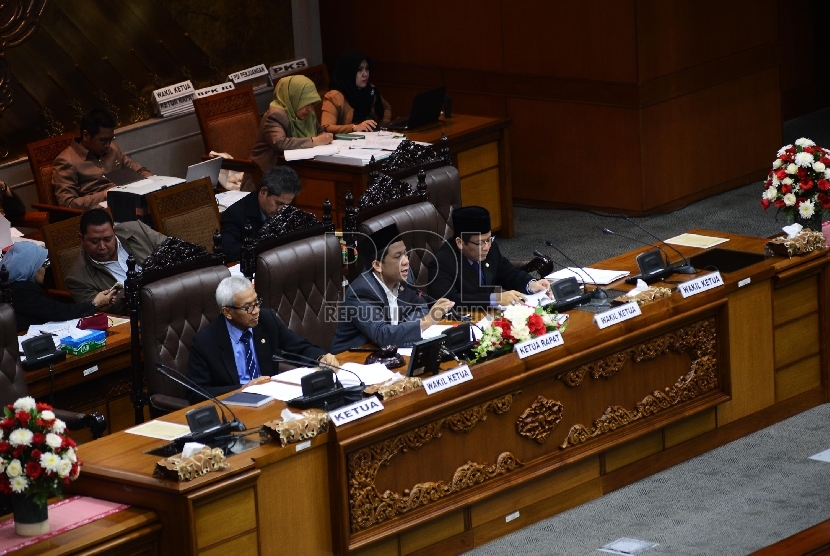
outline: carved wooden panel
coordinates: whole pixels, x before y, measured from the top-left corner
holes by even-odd
[[[423,426],[349,454],[347,458],[347,480],[351,531],[355,532],[371,527],[414,509],[431,503],[452,493],[467,489],[493,478],[507,473],[524,464],[508,452],[502,452],[494,463],[478,463],[470,461],[456,469],[449,483],[441,480],[417,483],[411,488],[399,493],[389,491],[379,492],[375,485],[376,476],[381,466],[388,466],[395,457],[410,450],[416,450],[442,436],[444,428],[457,433],[467,432],[486,419],[489,413],[500,415],[509,411],[516,392],[435,421]]]
[[[417,144],[407,140],[403,140],[394,152],[381,163],[381,170],[386,173],[398,172],[408,170],[413,170],[421,166],[443,160],[433,147]]]
[[[536,399],[533,404],[522,413],[517,422],[517,430],[521,436],[534,440],[540,444],[544,443],[556,426],[562,419],[563,411],[563,407],[560,402],[553,400],[549,400],[540,395]]]
[[[239,94],[224,97],[212,102],[205,102],[203,108],[205,117],[209,118],[241,110],[248,110],[251,108],[250,103],[250,95],[246,90]]]
[[[261,241],[282,236],[288,233],[319,225],[321,224],[314,214],[300,210],[290,205],[285,207],[263,224],[257,235],[257,240]]]
[[[165,215],[178,209],[198,205],[210,204],[214,199],[209,189],[202,187],[192,187],[183,191],[159,198],[157,202],[158,210],[160,214]]]

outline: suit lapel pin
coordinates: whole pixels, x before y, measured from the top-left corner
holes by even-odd
[[[490,265],[489,262],[485,262],[485,267],[489,268]]]
[[[263,337],[261,340],[262,345],[263,343],[264,345],[266,341]]]
[[[399,291],[402,291],[400,292],[404,291],[404,287],[403,286],[399,286]]]

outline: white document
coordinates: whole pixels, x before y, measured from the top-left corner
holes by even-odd
[[[300,386],[273,381],[249,386],[243,389],[244,392],[250,392],[265,395],[283,401],[288,401],[298,397],[302,396],[302,389]]]
[[[541,303],[542,306],[555,302],[552,298],[547,295],[547,292],[543,291],[525,296],[526,302],[525,300],[524,305],[535,308]],[[503,310],[507,309],[508,306],[499,305],[497,309]]]
[[[809,457],[808,459],[830,463],[830,449],[828,449]]]
[[[215,195],[218,205],[219,212],[223,212],[235,203],[243,199],[250,192],[236,191],[227,191]]]
[[[453,327],[453,325],[443,325],[437,324],[429,326],[426,330],[422,331],[421,335],[422,339],[427,339],[439,336],[446,330]]]
[[[709,248],[728,241],[728,239],[689,233],[686,233],[667,239],[664,243],[675,245],[702,248]]]
[[[398,348],[397,353],[403,356],[410,357],[411,357],[413,348],[409,347],[410,348]]]
[[[341,365],[343,369],[355,373],[367,386],[381,383],[400,378],[399,374],[389,370],[386,366],[381,363],[377,363],[369,365],[348,362]],[[358,378],[347,372],[339,371],[337,375],[344,387],[353,386],[359,384]]]
[[[319,370],[318,368],[299,367],[301,368],[296,368],[271,376],[272,381],[276,381],[301,386],[301,379],[305,376]]]
[[[10,221],[6,219],[4,215],[0,214],[0,248],[5,249],[3,248],[7,247],[13,244],[12,240],[11,227]]]
[[[596,269],[596,268],[587,267],[581,268],[569,267],[556,272],[544,277],[551,281],[572,277],[576,278],[578,282],[583,283],[599,285],[607,285],[621,278],[628,276],[631,272],[625,271]]]
[[[319,155],[332,155],[337,153],[340,147],[333,145],[321,145],[303,149],[290,149],[284,151],[284,156],[287,162],[288,161],[311,159]]]
[[[350,141],[350,149],[365,149],[382,150],[395,151],[403,139],[381,138],[371,138],[367,137],[366,139],[359,139]]]
[[[190,433],[190,429],[188,425],[184,425],[180,424],[157,420],[153,420],[129,429],[125,430],[126,433],[164,440],[172,440],[186,434]]]

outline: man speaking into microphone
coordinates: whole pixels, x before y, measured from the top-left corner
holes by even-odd
[[[261,309],[262,303],[250,281],[243,277],[231,276],[221,281],[216,290],[216,301],[222,312],[213,322],[198,332],[192,340],[187,367],[187,376],[195,383],[215,397],[236,389],[256,378],[276,374],[277,368],[273,361],[273,355],[293,354],[317,360],[322,364],[339,365],[338,360],[331,354],[303,339],[286,327],[270,308]],[[192,404],[203,400],[203,396],[192,392],[189,397]]]
[[[434,297],[444,296],[453,301],[460,307],[482,309],[493,306],[517,304],[525,302],[527,295],[550,290],[550,283],[547,279],[536,280],[528,273],[515,267],[509,260],[501,255],[491,231],[490,213],[485,208],[478,206],[466,206],[453,211],[452,216],[454,235],[452,242],[445,242],[429,264],[429,294]]]
[[[370,266],[349,285],[340,314],[340,320],[332,346],[332,352],[339,353],[371,341],[382,347],[392,344],[401,348],[421,339],[422,331],[439,322],[455,303],[445,299],[438,299],[430,309],[415,287],[409,284],[410,270],[407,248],[397,227],[394,223],[377,231],[360,243],[358,256]]]

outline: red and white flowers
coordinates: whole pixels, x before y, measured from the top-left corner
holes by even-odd
[[[4,408],[5,418],[0,421],[0,491],[9,494],[13,493],[30,495],[39,506],[45,504],[50,496],[61,494],[62,488],[78,477],[81,465],[75,453],[76,442],[64,434],[66,424],[57,418],[48,404],[36,403],[32,397],[24,397]]]
[[[484,330],[481,338],[473,350],[475,357],[472,363],[479,361],[493,354],[504,354],[510,352],[515,344],[523,342],[555,330],[564,330],[567,324],[557,322],[557,313],[547,313],[543,306],[531,307],[524,305],[517,305],[506,308],[502,316],[493,320]]]
[[[800,138],[792,145],[786,145],[780,149],[765,182],[761,202],[764,209],[774,206],[784,214],[789,224],[797,217],[802,220],[809,220],[820,214],[823,220],[830,217],[830,150],[818,146],[812,141],[806,138]]]

